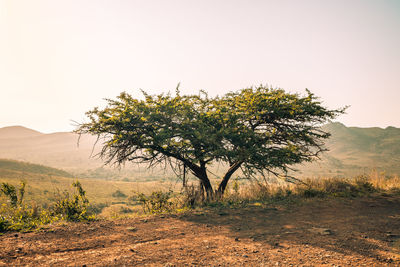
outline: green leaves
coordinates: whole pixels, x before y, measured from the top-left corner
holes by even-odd
[[[179,95],[173,96],[169,94],[149,95],[143,91],[144,100],[139,100],[124,92],[115,100],[108,100],[108,106],[102,110],[96,108],[87,113],[90,122],[80,125],[76,132],[93,134],[105,138],[101,155],[107,162],[120,164],[129,161],[148,163],[152,166],[172,159],[178,164],[183,163],[198,177],[203,181],[208,181],[206,173],[207,165],[215,161],[227,162],[230,166],[237,162],[245,173],[261,173],[275,169],[285,171],[291,165],[316,158],[320,152],[324,151],[323,140],[329,137],[328,133],[324,132],[318,127],[322,124],[344,112],[344,109],[330,110],[322,106],[316,97],[307,89],[305,96],[285,92],[284,90],[261,86],[254,88],[247,88],[218,97],[210,98],[204,90],[197,95]]]

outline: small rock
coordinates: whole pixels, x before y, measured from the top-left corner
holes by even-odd
[[[386,236],[388,238],[396,238],[400,237],[400,235],[389,233],[387,233]]]
[[[296,233],[291,231],[288,231],[284,232],[284,234],[294,234]]]
[[[277,242],[275,242],[274,245],[276,247],[280,246],[281,245]]]
[[[239,238],[237,237],[235,237],[235,241],[239,241]]]
[[[136,251],[132,248],[130,248],[129,251],[134,252]]]
[[[253,253],[258,253],[260,251],[256,250],[253,250]]]
[[[320,228],[314,227],[308,230],[311,232],[316,233],[322,235],[331,235],[333,234],[332,230],[331,230],[327,228]]]
[[[18,234],[14,234],[14,237],[18,237],[19,235]]]
[[[269,207],[271,208],[265,208],[266,211],[278,211],[278,209],[274,207]]]
[[[243,256],[244,258],[248,258],[249,256],[245,254]]]

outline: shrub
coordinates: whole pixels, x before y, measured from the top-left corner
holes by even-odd
[[[369,181],[368,182],[368,177],[362,176],[360,176],[356,178],[355,183],[358,190],[362,193],[372,193],[378,191],[376,187]]]
[[[146,213],[151,213],[149,214],[168,212],[172,211],[173,207],[173,204],[171,200],[172,195],[172,191],[164,192],[160,191],[156,191],[151,193],[152,194],[148,196],[144,195],[146,194],[140,193],[136,196],[140,203],[141,202],[143,210]]]
[[[58,199],[54,205],[53,208],[54,213],[60,215],[65,219],[71,221],[79,221],[90,220],[95,218],[89,214],[88,210],[89,202],[86,197],[86,193],[82,187],[79,181],[77,181],[72,184],[75,189],[75,193],[71,198],[69,192],[65,191]]]
[[[123,193],[123,192],[118,189],[113,193],[112,192],[112,196],[115,198],[126,198],[127,196],[127,195]]]
[[[76,191],[71,199],[69,195],[66,191],[63,196],[59,198],[51,209],[45,208],[40,209],[34,202],[29,206],[23,204],[23,199],[25,192],[25,182],[21,182],[21,186],[18,189],[14,186],[7,183],[2,183],[0,190],[0,192],[8,198],[8,203],[5,203],[0,206],[0,232],[9,231],[30,231],[40,226],[58,221],[62,219],[76,221],[85,220],[89,220],[93,218],[87,210],[89,202],[81,185],[78,181],[72,184]]]
[[[325,193],[323,191],[319,190],[310,187],[302,191],[299,192],[301,192],[300,195],[306,198],[325,197]]]
[[[9,226],[9,221],[2,215],[0,215],[0,232],[3,232],[7,230]]]
[[[1,192],[10,200],[8,200],[10,204],[14,207],[18,206],[17,205],[17,204],[21,205],[23,201],[23,199],[25,192],[25,187],[26,183],[23,181],[21,181],[20,186],[21,187],[17,190],[16,187],[8,183],[2,183],[0,188],[0,192]],[[19,197],[17,193],[17,191],[19,194]]]
[[[184,186],[184,190],[181,195],[182,197],[182,206],[185,207],[192,208],[200,204],[204,204],[204,195],[201,189],[201,186],[197,187],[192,184]]]

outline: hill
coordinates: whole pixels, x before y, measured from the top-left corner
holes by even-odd
[[[28,138],[43,135],[43,134],[39,132],[25,127],[19,126],[8,126],[10,127],[6,127],[0,128],[0,139],[8,139],[13,138],[11,139],[18,138]]]
[[[32,173],[46,175],[50,175],[67,177],[71,177],[73,176],[69,173],[65,171],[54,168],[41,165],[24,162],[17,161],[13,160],[0,159],[0,176],[2,172],[2,171],[6,170],[11,171],[9,170],[15,171]]]
[[[165,175],[162,171],[156,170],[151,171],[128,164],[121,170],[115,170],[104,166],[103,162],[99,159],[90,156],[99,152],[100,147],[98,144],[93,151],[96,137],[90,136],[81,136],[78,147],[78,140],[79,136],[73,133],[65,132],[45,134],[19,126],[10,127],[0,128],[0,158],[5,158],[36,163],[63,169],[72,173],[87,177],[101,177],[105,178],[116,177],[120,178],[129,176],[142,177],[160,177]],[[329,151],[321,156],[321,161],[295,166],[300,171],[293,174],[301,177],[308,176],[352,176],[370,172],[374,170],[388,174],[400,174],[400,129],[393,127],[388,127],[384,129],[375,127],[371,128],[348,127],[338,122],[325,125],[324,129],[332,134],[331,138],[327,140],[326,145]]]
[[[356,175],[364,173],[368,173],[374,170],[388,174],[400,174],[400,165],[398,164],[400,160],[400,128],[388,127],[384,129],[376,127],[370,128],[348,127],[338,122],[325,125],[324,129],[332,134],[330,139],[327,140],[326,147],[330,150],[322,156],[321,161],[303,165],[298,167],[304,175],[331,176],[337,176]]]
[[[59,196],[61,192],[67,191],[71,191],[71,185],[79,178],[65,171],[46,166],[11,160],[6,160],[0,159],[0,183],[5,182],[17,186],[21,180],[26,182],[26,186],[25,203],[31,205],[33,202],[40,206],[46,206],[54,201],[55,197]],[[133,192],[142,192],[148,194],[154,190],[167,190],[173,186],[169,183],[160,181],[137,182],[119,181],[112,181],[87,178],[89,179],[80,179],[81,184],[86,191],[91,204],[94,208],[113,207],[114,203],[121,204],[126,204],[129,196],[133,195]],[[0,193],[0,204],[5,198]],[[122,192],[122,198],[120,194],[115,196],[115,192]]]
[[[92,153],[93,147],[97,138],[90,136],[82,136],[78,145],[79,136],[73,133],[65,132],[46,134],[41,133],[19,126],[10,127],[0,128],[0,158],[5,158],[29,162],[46,165],[67,170],[88,169],[97,168],[103,165],[101,161],[90,157]]]

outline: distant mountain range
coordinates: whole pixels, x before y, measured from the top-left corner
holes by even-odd
[[[311,164],[307,164],[299,167],[304,175],[333,176],[339,176],[356,175],[365,173],[369,173],[373,170],[380,172],[384,172],[388,175],[395,174],[400,175],[400,128],[388,127],[384,129],[376,127],[369,128],[347,127],[339,122],[324,125],[323,129],[331,133],[331,137],[326,142],[326,147],[330,150],[322,155],[322,161],[317,161]]]
[[[395,127],[379,128],[368,128],[348,127],[338,122],[325,125],[323,128],[332,134],[331,138],[325,144],[330,151],[324,154],[319,161],[294,167],[300,170],[294,175],[301,176],[352,176],[376,170],[388,174],[400,174],[400,129]],[[99,146],[93,151],[93,146],[96,141],[96,137],[90,136],[81,136],[78,147],[78,140],[79,136],[73,133],[65,132],[45,134],[20,126],[0,128],[0,158],[24,161],[40,164],[62,169],[73,173],[97,169],[96,175],[100,175],[98,170],[102,168],[103,162],[90,156],[98,152]]]
[[[60,168],[67,170],[86,169],[96,168],[102,166],[102,162],[98,159],[91,158],[93,147],[96,141],[96,137],[90,136],[81,136],[78,146],[79,135],[68,132],[64,132],[45,134],[20,126],[12,126],[8,127],[0,128],[0,158],[7,159],[11,159],[30,162]]]

